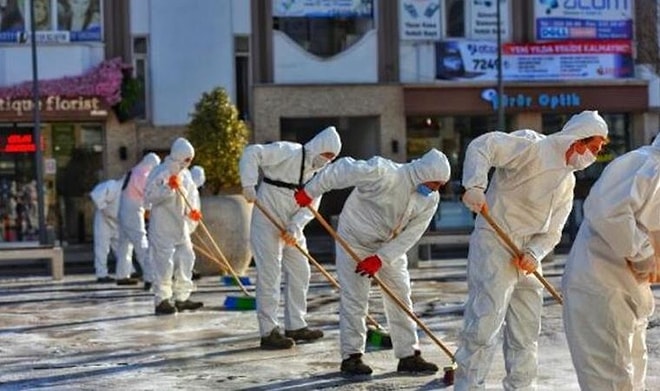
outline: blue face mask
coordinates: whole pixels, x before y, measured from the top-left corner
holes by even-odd
[[[429,187],[422,183],[417,186],[416,191],[420,194],[424,196],[428,196],[432,194],[433,190],[429,188]]]

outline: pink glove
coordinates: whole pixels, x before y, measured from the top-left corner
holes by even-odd
[[[363,276],[368,276],[366,277],[372,278],[378,271],[382,265],[382,261],[377,255],[373,255],[365,258],[357,264],[355,272]]]
[[[304,189],[299,189],[295,191],[294,196],[295,199],[297,204],[301,207],[306,207],[311,204],[313,200],[307,193]]]

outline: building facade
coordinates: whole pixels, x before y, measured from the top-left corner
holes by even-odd
[[[575,230],[582,201],[605,165],[616,156],[649,142],[659,129],[658,110],[660,103],[657,74],[657,1],[631,1],[589,2],[418,0],[335,2],[331,5],[300,1],[252,1],[254,76],[252,119],[256,142],[283,139],[304,141],[320,128],[332,124],[338,128],[345,146],[341,154],[363,159],[378,154],[399,161],[410,161],[434,146],[446,153],[452,163],[452,182],[444,189],[442,202],[431,230],[470,232],[473,216],[460,204],[460,180],[465,149],[472,139],[486,131],[530,128],[546,134],[555,133],[572,114],[585,110],[598,110],[610,126],[611,142],[595,166],[577,175],[575,220],[568,225]],[[345,194],[338,194],[324,205],[326,214],[338,214]],[[500,102],[503,108],[504,126],[499,124]]]
[[[610,159],[650,141],[660,127],[657,0],[550,2],[538,0],[342,0],[318,2],[293,0],[34,0],[36,31],[46,222],[55,237],[68,242],[90,241],[93,207],[87,194],[100,179],[119,178],[149,150],[165,155],[173,139],[184,134],[189,117],[202,93],[218,86],[225,88],[250,126],[254,143],[281,140],[305,142],[325,126],[336,126],[343,139],[342,155],[365,159],[377,154],[404,163],[434,147],[446,152],[454,171],[431,229],[468,232],[473,220],[459,199],[463,155],[468,142],[485,131],[530,128],[548,134],[559,130],[570,115],[586,109],[598,110],[609,123],[612,141],[596,166],[578,174],[576,213],[590,186]],[[0,191],[1,241],[8,244],[35,240],[35,169],[30,0],[0,0]],[[339,190],[327,195],[320,211],[327,216],[338,214],[348,192]]]
[[[88,194],[97,182],[110,178],[120,178],[150,150],[166,155],[172,141],[183,134],[195,103],[204,92],[218,86],[224,87],[234,99],[246,99],[248,75],[248,46],[250,31],[249,3],[239,0],[81,0],[34,0],[34,19],[30,10],[31,0],[0,0],[0,246],[22,245],[38,240],[40,228],[48,231],[50,240],[59,240],[64,244],[92,241],[92,221],[94,209]],[[39,91],[40,137],[43,156],[45,227],[39,227],[35,144],[31,31],[33,18],[35,22],[37,76]],[[237,93],[239,83],[243,88]]]

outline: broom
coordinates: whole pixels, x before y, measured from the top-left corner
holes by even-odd
[[[505,243],[513,253],[514,256],[519,257],[523,255],[523,253],[509,237],[499,226],[490,215],[486,204],[485,203],[480,212],[481,216],[488,222],[498,235]],[[532,273],[560,304],[563,304],[563,300],[559,292],[536,270]]]
[[[387,332],[374,318],[367,314],[366,319],[369,326],[367,334],[367,342],[374,346],[386,348],[392,348],[392,341],[390,336]],[[340,285],[332,275],[316,260],[311,255],[308,251],[303,248],[296,242],[295,247],[307,258],[310,263],[316,267],[319,272],[327,279],[334,288],[340,290]],[[271,222],[279,229],[281,233],[285,233],[286,229],[274,218],[270,212],[257,201],[255,199],[254,204],[263,214]]]
[[[218,260],[213,254],[201,237],[195,232],[192,233],[199,241],[200,245],[193,243],[193,246],[195,250],[213,261],[220,266],[220,272],[223,276],[222,277],[223,283],[227,286],[237,286],[236,279],[232,276],[223,275],[228,273],[229,273],[225,265]],[[252,284],[248,276],[240,276],[239,281],[244,285],[252,285]]]
[[[244,296],[227,296],[224,303],[225,308],[239,310],[252,310],[256,309],[256,301],[254,297],[250,295],[247,290],[241,282],[239,277],[229,262],[224,256],[218,245],[208,230],[203,220],[200,218],[199,222],[202,229],[213,246],[213,248],[224,266],[234,278],[242,292],[244,293]],[[190,210],[194,209],[185,195],[178,186],[176,190]]]
[[[444,371],[443,382],[448,385],[453,384],[456,364],[454,355],[444,343],[434,335],[431,331],[414,313],[387,285],[383,283],[377,275],[373,275],[373,279],[381,289],[384,292],[421,328],[452,361],[451,365],[444,367]],[[322,216],[310,205],[306,207],[312,212],[315,217],[328,232],[358,264],[361,260],[345,240],[341,238]]]

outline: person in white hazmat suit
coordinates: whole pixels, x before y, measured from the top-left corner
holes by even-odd
[[[116,281],[108,275],[107,259],[111,248],[116,259],[119,235],[118,230],[118,213],[120,202],[120,197],[122,180],[109,179],[96,185],[91,192],[90,196],[94,203],[96,208],[93,223],[94,251],[94,265],[97,282],[102,283],[110,283]]]
[[[313,178],[294,195],[299,206],[308,206],[312,199],[320,196],[327,191],[355,186],[345,204],[339,217],[338,233],[361,259],[358,264],[340,245],[336,245],[336,260],[338,277],[341,286],[340,317],[341,372],[350,375],[369,375],[373,370],[362,361],[367,333],[365,318],[367,314],[370,285],[369,278],[378,273],[379,278],[412,310],[411,290],[406,253],[421,237],[435,213],[440,199],[438,191],[450,178],[450,166],[446,156],[436,149],[432,149],[420,158],[407,164],[399,164],[378,156],[366,161],[343,158],[338,160]],[[397,371],[414,373],[437,372],[438,366],[425,361],[421,356],[415,322],[386,295],[384,303],[395,356],[399,359]]]
[[[297,243],[301,248],[306,249],[306,241],[302,230],[313,217],[310,211],[298,208],[293,198],[293,191],[301,186],[339,154],[341,147],[340,137],[335,128],[331,126],[323,130],[304,145],[283,141],[266,144],[254,144],[246,147],[239,162],[239,167],[244,196],[249,203],[256,200],[287,228],[283,236],[276,226],[266,218],[258,208],[253,209],[251,224],[250,241],[257,272],[256,289],[257,316],[261,338],[259,346],[263,349],[288,349],[295,345],[295,341],[311,341],[324,337],[321,330],[309,328],[305,318],[307,310],[307,294],[311,272],[309,264],[304,255],[293,246]],[[284,336],[280,329],[278,319],[278,306],[280,299],[280,286],[282,272],[284,276],[285,287]],[[257,192],[256,187],[259,177],[259,169],[263,174],[263,180]]]
[[[142,271],[142,275],[145,290],[150,290],[153,278],[145,222],[145,212],[144,191],[148,175],[160,162],[160,158],[154,153],[147,153],[140,162],[127,173],[122,187],[119,214],[119,250],[116,274],[118,285],[132,285],[137,284],[137,280],[131,278],[133,253],[133,249]]]
[[[454,386],[456,390],[483,390],[500,331],[503,327],[503,348],[506,372],[502,387],[506,390],[536,390],[538,339],[543,298],[543,286],[531,273],[537,270],[541,274],[540,262],[560,241],[563,227],[571,211],[575,181],[574,171],[586,168],[596,161],[596,156],[607,141],[608,125],[596,111],[584,111],[570,118],[559,132],[546,136],[527,129],[506,133],[497,131],[486,133],[474,139],[468,146],[464,163],[462,183],[466,190],[462,200],[468,208],[478,214],[486,204],[492,217],[525,255],[515,258],[482,216],[478,216],[470,239],[467,265],[468,297],[465,307],[463,328],[455,356],[457,367]],[[488,174],[491,168],[495,169],[489,186]]]
[[[652,144],[627,153],[610,162],[592,187],[584,205],[584,217],[566,262],[562,283],[564,301],[563,318],[567,339],[581,390],[597,391],[645,391],[647,355],[645,336],[649,318],[654,310],[654,299],[649,282],[658,282],[658,239],[660,235],[660,136]]]
[[[195,310],[203,306],[203,303],[189,300],[194,285],[190,278],[195,257],[190,237],[190,225],[186,219],[201,220],[201,212],[197,209],[188,207],[184,197],[190,201],[195,198],[197,188],[192,179],[188,169],[194,156],[194,148],[186,138],[177,138],[172,145],[169,154],[149,175],[145,190],[145,201],[151,204],[150,221],[148,231],[149,244],[154,268],[154,281],[155,311],[156,315],[165,315],[188,310]]]

